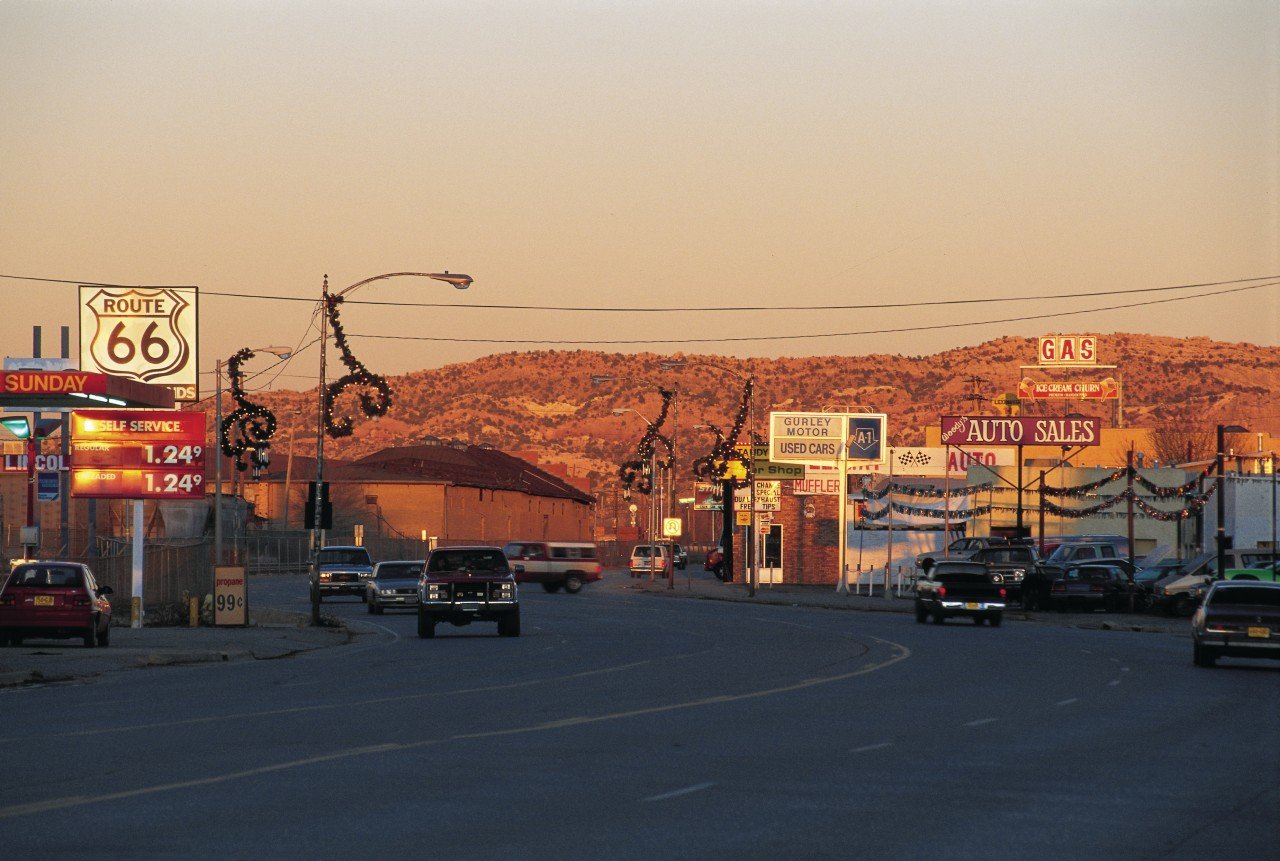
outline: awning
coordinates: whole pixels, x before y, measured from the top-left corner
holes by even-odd
[[[145,383],[101,373],[74,370],[60,371],[23,370],[19,371],[0,371],[0,407],[13,410],[42,410],[100,408],[110,406],[131,408],[173,409],[175,401],[172,388],[165,386]]]

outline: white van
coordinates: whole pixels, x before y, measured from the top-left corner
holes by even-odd
[[[656,576],[665,578],[670,574],[673,561],[672,550],[669,544],[657,543],[653,545],[645,544],[636,545],[633,549],[630,559],[629,566],[630,576],[635,577],[647,576],[652,572]],[[652,550],[654,556],[649,556]]]
[[[585,583],[601,580],[603,570],[595,544],[587,542],[551,541],[513,541],[505,545],[504,554],[513,565],[517,582],[524,583],[541,583],[546,592],[555,592],[562,588],[569,594],[578,593]]]

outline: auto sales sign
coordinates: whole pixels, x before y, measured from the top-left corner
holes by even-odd
[[[1036,445],[1072,446],[1095,446],[1100,444],[1101,420],[1093,417],[1065,418],[1040,417],[949,416],[943,416],[941,422],[941,441],[944,445],[959,446],[990,446],[994,445],[1013,446]]]

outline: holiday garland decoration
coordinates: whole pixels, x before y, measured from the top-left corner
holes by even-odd
[[[987,505],[947,512],[937,509],[921,508],[907,505],[889,500],[883,507],[876,511],[868,509],[861,519],[865,521],[874,521],[886,518],[890,510],[906,515],[939,518],[949,517],[954,520],[967,520],[986,515],[991,512],[992,506]]]
[[[339,394],[348,387],[359,386],[374,390],[376,394],[370,394],[366,391],[359,395],[360,408],[364,415],[371,418],[381,417],[388,412],[392,403],[390,387],[385,378],[371,372],[352,354],[339,318],[339,306],[345,299],[340,295],[328,295],[326,280],[325,297],[325,312],[334,334],[334,340],[342,355],[342,360],[349,373],[326,386],[323,399],[323,421],[326,433],[333,438],[349,436],[353,431],[353,418],[345,415],[340,421],[335,421],[332,407]]]
[[[636,449],[637,458],[623,463],[619,469],[619,477],[624,488],[632,489],[644,494],[651,494],[654,487],[653,475],[644,473],[645,465],[651,462],[659,469],[670,469],[674,454],[674,446],[671,439],[659,432],[668,414],[671,402],[675,395],[673,390],[658,389],[663,401],[657,420],[648,426]],[[653,460],[658,442],[666,448],[667,460]]]
[[[730,432],[727,436],[716,426],[704,421],[715,434],[716,441],[710,453],[693,461],[692,470],[695,477],[707,481],[728,482],[735,488],[747,486],[754,479],[754,459],[737,450],[738,438],[749,415],[754,380],[748,379],[744,384],[740,405]],[[730,465],[733,461],[743,465],[745,477],[739,478],[730,475]],[[753,435],[752,444],[761,444],[761,437]]]
[[[865,498],[878,501],[891,493],[898,495],[921,498],[947,499],[967,496],[974,493],[987,491],[992,489],[994,485],[990,482],[979,485],[958,485],[950,490],[935,487],[907,485],[889,482],[880,490],[874,490],[868,486],[864,486],[863,491]]]
[[[219,430],[221,451],[228,457],[235,458],[236,469],[244,472],[251,464],[255,472],[268,465],[268,449],[277,427],[276,417],[271,410],[248,400],[242,386],[243,376],[241,365],[256,354],[250,348],[243,348],[230,358],[227,364],[231,395],[238,407],[224,418]],[[243,456],[248,451],[250,463],[246,464]]]

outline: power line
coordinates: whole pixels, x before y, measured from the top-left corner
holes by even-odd
[[[887,310],[1083,298],[1167,292],[1232,285],[1246,285],[1252,282],[1272,282],[1255,284],[1245,289],[1276,286],[1280,274],[1237,279],[1157,287],[1084,292],[936,300],[915,302],[825,305],[633,307],[623,306],[563,306],[492,303],[414,302],[344,299],[345,304],[374,306],[500,310],[607,313],[702,313],[859,310]],[[319,300],[315,298],[204,290],[199,292],[202,297],[236,298],[272,301],[302,302],[318,305]],[[88,286],[145,289],[164,289],[155,285],[144,287],[96,282],[0,274],[0,279],[20,280]],[[638,341],[617,343],[647,343]],[[199,289],[189,286],[182,289]]]
[[[550,346],[599,346],[697,344],[802,340],[920,332],[1017,322],[1024,322],[1143,307],[1202,298],[1207,298],[1280,285],[1280,280],[1269,284],[1259,284],[1200,294],[1086,309],[1022,316],[940,324],[855,331],[786,335],[738,336],[718,338],[595,340],[531,340],[507,338],[467,338],[436,336],[420,336],[350,333],[349,337],[372,339],[462,343]]]

